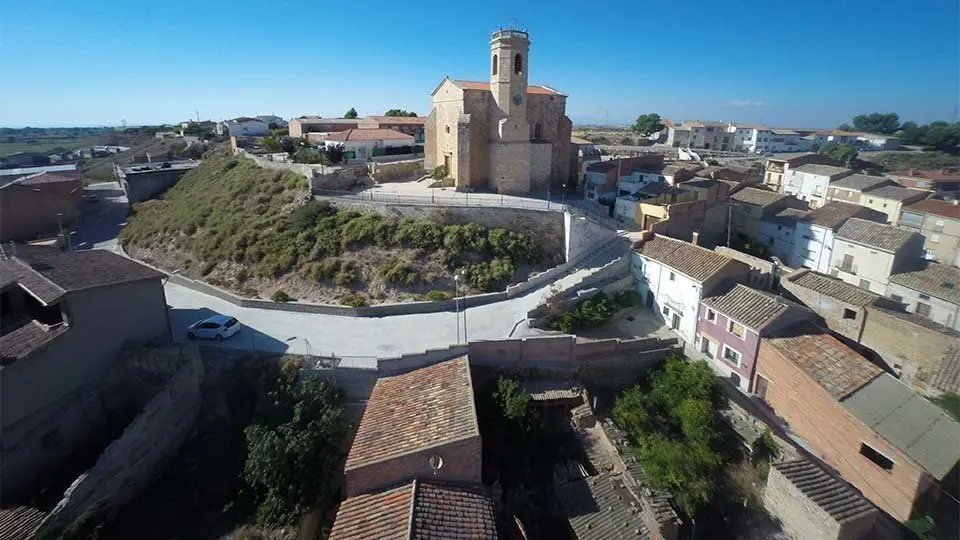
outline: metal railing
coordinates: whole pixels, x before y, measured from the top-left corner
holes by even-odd
[[[516,208],[523,209],[562,212],[566,211],[568,207],[565,203],[542,199],[536,199],[487,193],[443,192],[426,195],[413,195],[390,193],[383,193],[371,190],[358,192],[315,189],[312,194],[319,197],[332,198],[348,200],[431,206],[484,207]]]

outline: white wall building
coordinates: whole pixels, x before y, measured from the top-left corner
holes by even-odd
[[[696,245],[667,237],[656,235],[639,244],[632,257],[631,266],[637,291],[643,298],[644,306],[655,311],[664,319],[669,327],[688,343],[694,343],[696,332],[700,300],[726,279],[745,280],[750,271],[750,266]]]
[[[332,134],[325,138],[325,144],[335,144],[342,145],[350,159],[363,159],[380,155],[387,155],[389,148],[409,147],[412,154],[415,137],[404,133],[389,129],[350,129]]]
[[[850,218],[837,232],[831,259],[830,274],[844,281],[882,295],[886,293],[890,276],[921,260],[923,251],[923,237],[919,234],[892,226],[858,218]]]
[[[266,136],[269,132],[269,127],[267,123],[253,118],[240,118],[218,123],[216,130],[218,135],[229,136]]]
[[[813,209],[821,207],[826,203],[827,188],[830,182],[853,174],[853,170],[828,165],[812,164],[805,164],[790,170],[786,176],[783,186],[784,192],[808,202]]]

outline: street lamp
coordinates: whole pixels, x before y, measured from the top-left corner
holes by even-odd
[[[463,329],[464,343],[469,343],[467,335],[467,322],[466,315],[467,308],[465,300],[464,302],[464,309],[462,317],[463,319]],[[464,300],[466,296],[466,288],[465,286],[464,295]],[[460,272],[458,272],[457,276],[458,280],[460,276]]]
[[[455,307],[456,319],[457,339],[457,343],[460,344],[460,331],[459,308],[459,281],[460,277],[459,273],[454,274],[455,286]]]

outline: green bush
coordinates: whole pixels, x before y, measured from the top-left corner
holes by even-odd
[[[400,285],[412,285],[419,279],[419,274],[416,269],[404,261],[396,261],[392,264],[378,269],[377,275],[384,283]]]
[[[363,307],[367,305],[365,298],[361,295],[357,294],[352,294],[346,296],[341,299],[342,304],[356,308]]]
[[[446,179],[449,173],[445,165],[441,165],[436,167],[433,171],[431,175],[433,179],[440,180]]]
[[[608,322],[619,308],[618,304],[602,293],[581,303],[577,307],[562,314],[551,325],[553,329],[566,333],[571,333],[579,329],[600,326]]]
[[[496,258],[488,263],[484,262],[468,265],[462,269],[462,273],[465,279],[470,285],[479,290],[486,292],[495,292],[506,287],[512,278],[515,272],[515,268],[509,259],[501,258]]]
[[[433,302],[437,302],[445,300],[449,298],[449,293],[441,291],[435,290],[431,290],[425,295],[425,299]]]
[[[278,302],[289,302],[296,300],[290,296],[282,290],[276,290],[271,296],[271,300]]]

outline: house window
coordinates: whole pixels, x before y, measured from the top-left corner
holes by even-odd
[[[709,321],[715,321],[716,319],[716,312],[711,309],[707,309],[706,314],[706,319]]]
[[[723,359],[737,367],[741,367],[740,366],[741,353],[725,345],[723,352]]]
[[[716,358],[717,344],[711,341],[705,337],[701,337],[700,352],[706,356],[711,359]]]
[[[856,318],[856,313],[854,310],[850,309],[844,308],[843,313],[843,319],[848,319],[855,320]]]
[[[542,137],[542,125],[539,121],[535,124],[534,131],[534,139],[541,139]]]
[[[899,295],[891,294],[890,296],[891,300],[895,301],[896,302],[903,303],[903,297]]]
[[[745,337],[745,327],[731,320],[728,325],[728,332],[733,334],[742,339],[746,338]]]
[[[675,281],[675,274],[674,272],[670,272],[669,275],[669,281]]]
[[[930,300],[930,296],[926,294],[919,294],[919,298],[922,300]]]
[[[495,54],[492,59],[492,75],[497,75],[498,71],[498,55]]]
[[[861,443],[860,454],[868,459],[878,466],[887,471],[892,470],[894,463],[892,460],[885,456],[875,449],[865,443]]]
[[[669,308],[666,306],[664,306],[662,310],[662,312],[664,316],[668,316],[669,314]]]
[[[769,381],[764,377],[760,375],[757,375],[755,388],[755,392],[756,396],[762,400],[766,401],[766,397],[769,385]]]
[[[921,303],[923,302],[917,302],[916,312],[917,314],[926,317],[930,317],[931,308],[929,304]]]
[[[521,74],[523,67],[522,68],[523,60],[521,54],[516,54],[514,58],[514,74]]]
[[[860,279],[859,286],[859,287],[870,290],[869,289],[871,284],[869,280],[864,279]]]

